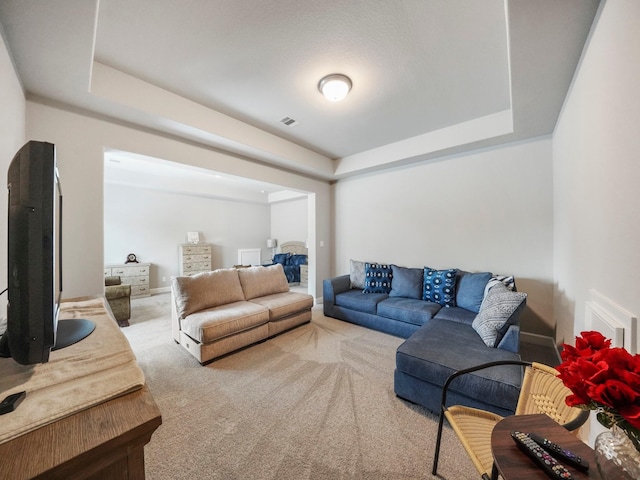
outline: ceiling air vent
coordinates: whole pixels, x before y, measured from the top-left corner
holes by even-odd
[[[281,119],[280,122],[289,127],[292,127],[298,125],[299,122],[298,122],[294,119],[287,116]]]

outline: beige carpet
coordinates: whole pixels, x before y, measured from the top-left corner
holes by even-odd
[[[145,451],[147,478],[151,480],[199,479],[252,480],[352,479],[393,480],[430,478],[437,423],[435,418],[420,408],[398,399],[393,392],[393,374],[396,349],[402,339],[322,316],[321,306],[314,309],[312,322],[264,342],[218,360],[204,367],[170,338],[169,294],[133,300],[131,326],[122,330],[128,337],[163,417],[163,423],[153,436]],[[451,480],[479,478],[453,433],[446,427],[438,477]]]

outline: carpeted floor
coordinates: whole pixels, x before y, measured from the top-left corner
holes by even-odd
[[[430,475],[438,420],[422,409],[397,398],[392,390],[395,351],[402,339],[322,316],[321,306],[314,308],[312,322],[269,340],[217,360],[204,367],[172,340],[170,330],[169,293],[132,301],[131,326],[123,329],[145,374],[148,385],[162,413],[163,423],[155,433],[145,451],[147,478],[151,480],[201,479],[250,480],[356,479],[392,480],[436,478]],[[452,432],[446,427],[438,477],[450,480],[472,479],[479,477]]]

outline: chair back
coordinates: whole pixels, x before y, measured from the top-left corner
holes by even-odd
[[[515,415],[545,413],[559,424],[564,425],[569,424],[585,414],[582,409],[569,407],[564,400],[572,393],[557,376],[559,372],[550,366],[534,362],[530,367],[526,367]]]

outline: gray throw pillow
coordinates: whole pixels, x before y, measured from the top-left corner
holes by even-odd
[[[510,324],[513,323],[526,303],[527,293],[510,291],[501,281],[488,290],[479,312],[472,324],[473,327],[488,347],[496,347],[499,343]]]
[[[350,260],[350,288],[354,289],[364,289],[365,279],[365,262],[358,261],[354,260]]]

